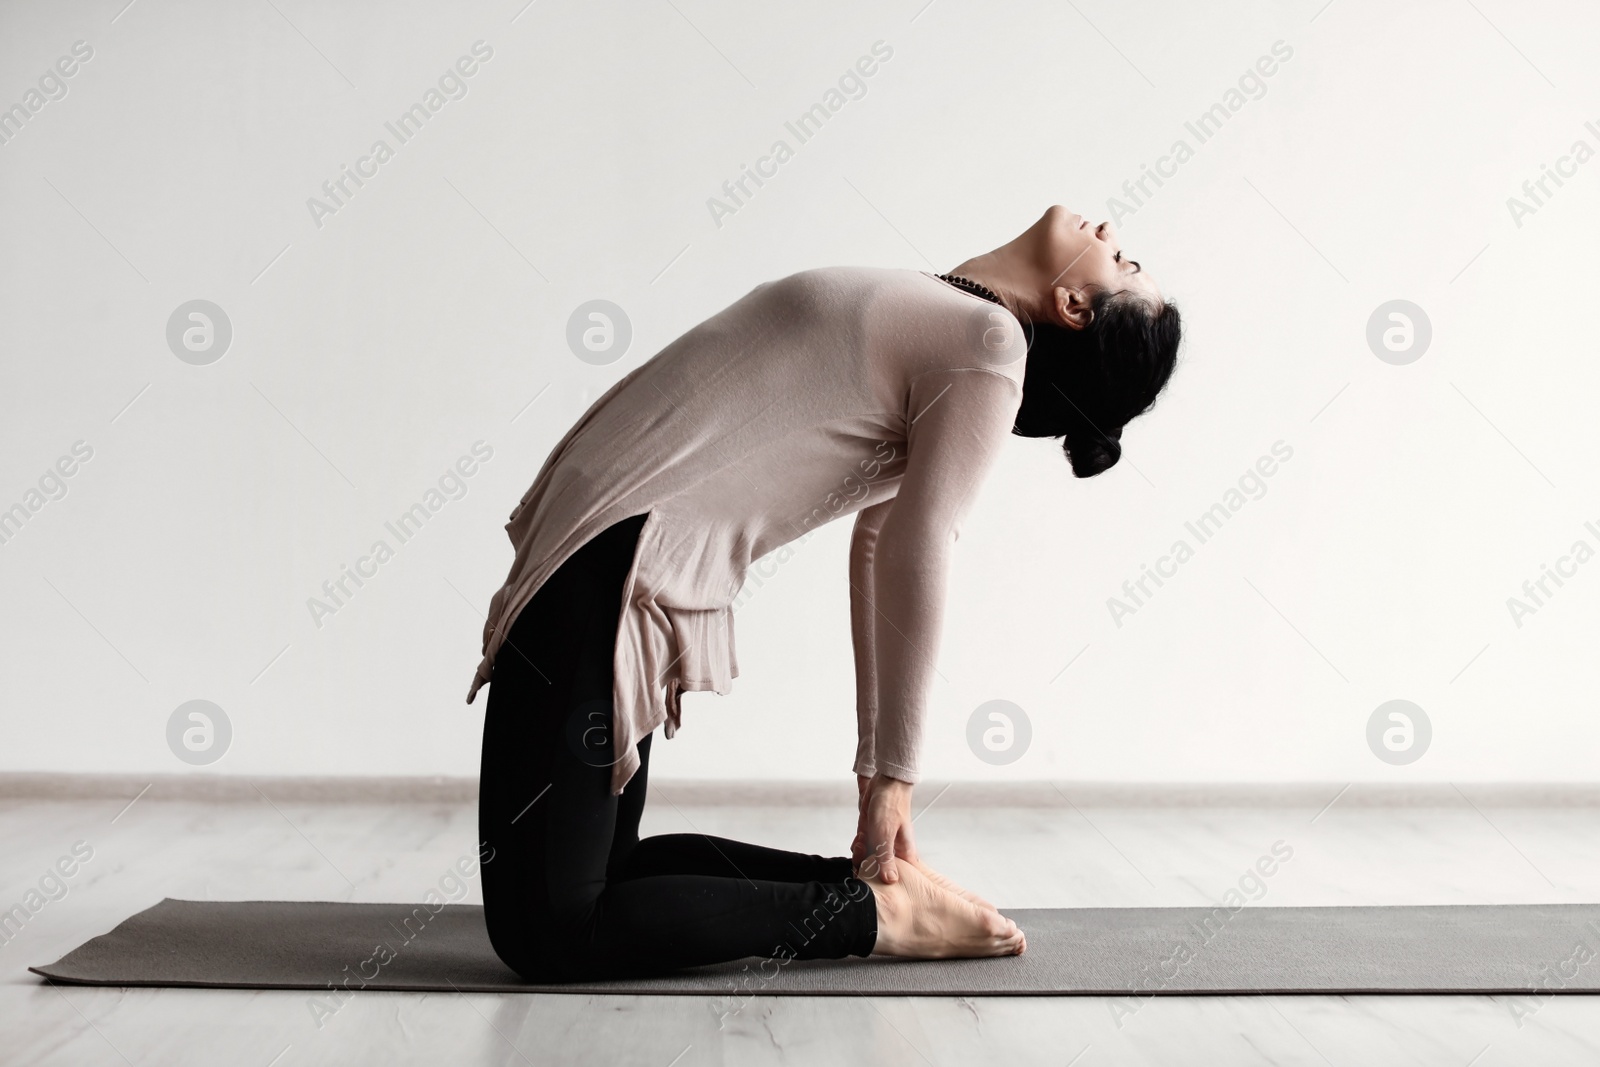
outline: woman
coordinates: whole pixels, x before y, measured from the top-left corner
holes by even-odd
[[[1018,954],[1025,936],[991,905],[920,865],[911,834],[911,798],[952,543],[971,498],[1007,435],[1060,437],[1076,476],[1091,477],[1117,462],[1122,425],[1152,405],[1174,368],[1180,317],[1138,263],[1123,256],[1114,230],[1053,206],[1020,237],[941,276],[914,270],[827,267],[768,282],[680,337],[606,391],[556,446],[506,526],[517,552],[507,582],[494,596],[484,630],[484,654],[467,699],[492,678],[484,731],[480,810],[486,924],[497,954],[530,981],[630,977],[758,955],[782,959],[879,954],[921,958]],[[683,690],[727,692],[736,673],[731,606],[749,563],[840,515],[856,513],[849,568],[858,701],[858,827],[850,858],[795,854],[698,834],[638,837],[653,729],[679,727]]]

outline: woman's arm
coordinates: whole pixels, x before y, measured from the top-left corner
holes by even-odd
[[[919,780],[919,751],[944,614],[946,579],[959,526],[1012,426],[1021,400],[1021,382],[1000,370],[956,369],[925,372],[911,380],[906,468],[893,507],[883,521],[874,546],[870,603],[874,614],[872,649],[877,691],[873,754],[876,783],[867,799],[864,851],[877,859],[886,881],[895,881],[894,856],[916,857],[910,834],[910,784]]]
[[[858,744],[854,765],[858,781],[858,826],[851,847],[852,861],[859,866],[866,855],[866,823],[871,782],[875,774],[874,751],[878,693],[874,645],[875,611],[873,605],[873,559],[879,530],[893,503],[892,498],[858,511],[851,538],[849,568],[851,625],[856,681],[856,707],[858,723]]]
[[[866,508],[857,513],[851,539],[849,564],[850,608],[856,684],[856,708],[858,723],[858,746],[854,763],[855,774],[868,779],[875,774],[874,749],[878,693],[874,645],[875,611],[873,605],[874,573],[873,562],[878,533],[894,502],[892,498]]]
[[[1021,398],[1021,385],[1000,371],[961,369],[929,372],[914,378],[911,389],[912,420],[907,434],[907,466],[894,505],[878,534],[873,562],[874,652],[878,694],[874,749],[875,772],[913,783],[919,779],[918,753],[944,615],[947,574],[959,526],[1011,427]]]

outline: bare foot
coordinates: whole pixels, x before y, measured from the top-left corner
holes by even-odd
[[[1025,948],[1025,937],[1013,921],[992,910],[982,908],[934,884],[915,864],[900,864],[900,881],[890,885],[875,878],[865,879],[876,895],[878,931],[874,954],[921,959],[994,957],[1020,954]]]
[[[923,875],[940,887],[980,907],[993,911],[999,911],[994,905],[977,894],[965,889],[931,868],[921,863],[913,863]]]

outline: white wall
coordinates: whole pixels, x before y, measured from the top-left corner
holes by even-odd
[[[1014,235],[1054,201],[1096,216],[1180,137],[1195,154],[1121,224],[1125,243],[1184,309],[1188,341],[1168,397],[1125,435],[1126,462],[1102,478],[1075,482],[1052,442],[1013,440],[964,532],[924,755],[931,778],[1592,780],[1600,563],[1586,564],[1518,627],[1506,602],[1580,538],[1600,549],[1592,412],[1600,380],[1592,325],[1600,160],[1590,161],[1519,225],[1506,202],[1579,140],[1600,149],[1599,12],[1579,3],[1261,3],[807,4],[772,10],[714,0],[348,5],[113,0],[0,9],[0,106],[15,103],[80,39],[94,54],[0,151],[0,507],[12,506],[79,440],[94,454],[0,549],[0,768],[180,772],[165,733],[174,708],[201,698],[223,707],[234,734],[214,773],[476,774],[484,700],[465,706],[484,608],[512,558],[502,525],[555,439],[606,385],[757,282],[816,265],[856,263],[943,270]],[[685,731],[656,750],[657,776],[846,776],[854,743],[842,522],[803,547],[740,611],[737,692],[687,698]],[[338,613],[315,626],[307,602],[480,439],[494,456]],[[338,212],[315,223],[306,200],[387,132],[384,128],[480,39],[494,55]],[[880,41],[894,54],[745,206],[716,223],[707,202]],[[622,305],[635,330],[630,351],[607,367],[579,362],[564,343],[568,314],[594,297]],[[989,699],[1016,701],[1033,723],[1032,747],[1010,766],[990,767],[967,749],[967,717]],[[1435,733],[1424,758],[1393,768],[1367,748],[1368,716],[1393,697],[1423,706]],[[174,309],[199,297],[221,306],[234,330],[224,358],[200,367],[176,359],[164,334]],[[1365,340],[1373,309],[1401,297],[1425,309],[1432,346],[1409,366],[1380,362]],[[1280,440],[1294,453],[1208,544],[1184,530]],[[1184,129],[1279,40],[1293,53],[1207,144]],[[1106,603],[1182,537],[1196,552],[1120,627]]]

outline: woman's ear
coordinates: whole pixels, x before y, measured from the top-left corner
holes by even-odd
[[[1052,320],[1064,328],[1079,330],[1086,328],[1092,322],[1093,314],[1088,292],[1082,288],[1057,286],[1053,288],[1051,303]]]

